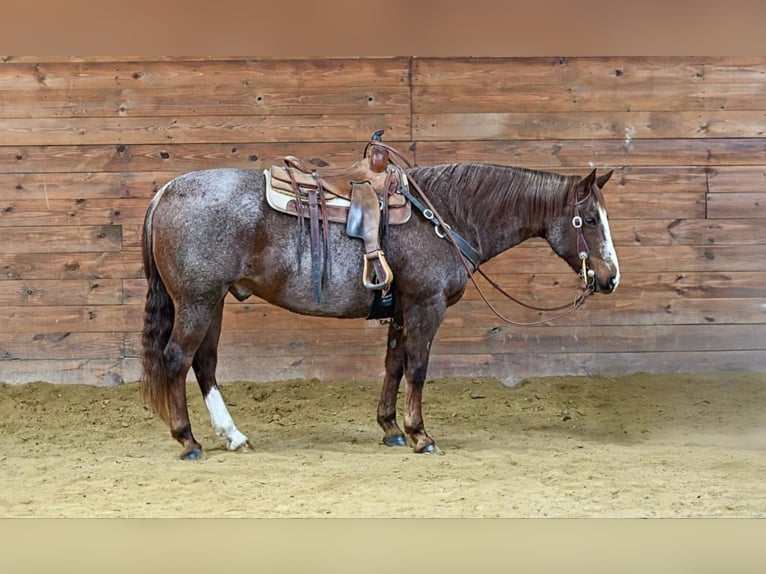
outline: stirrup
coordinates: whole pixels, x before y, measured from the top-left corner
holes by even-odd
[[[385,290],[389,288],[393,280],[393,273],[386,260],[382,250],[378,249],[370,253],[365,253],[363,276],[363,283],[366,288],[372,290]],[[373,266],[378,283],[374,283],[372,279]]]

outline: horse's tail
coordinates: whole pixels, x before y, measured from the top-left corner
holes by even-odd
[[[142,251],[144,272],[148,283],[144,314],[144,322],[142,334],[142,373],[140,381],[140,389],[143,399],[162,420],[170,425],[170,411],[169,382],[164,361],[163,352],[168,341],[173,327],[175,315],[174,305],[158,271],[153,252],[152,223],[155,208],[164,189],[159,191],[147,210],[142,233]]]

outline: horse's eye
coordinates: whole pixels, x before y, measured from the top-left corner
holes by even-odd
[[[592,217],[587,217],[583,220],[585,224],[591,227],[595,227],[597,223],[597,222],[596,218]]]

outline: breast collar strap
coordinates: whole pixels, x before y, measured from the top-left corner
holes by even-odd
[[[450,234],[456,245],[465,258],[471,263],[474,272],[478,269],[481,262],[481,255],[474,247],[449,225],[445,224],[449,229]],[[401,186],[400,191],[423,215],[426,219],[434,224],[434,230],[437,236],[443,239],[447,239],[447,236],[442,229],[432,210],[407,190],[406,186]]]

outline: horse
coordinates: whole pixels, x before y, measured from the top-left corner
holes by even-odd
[[[253,296],[298,314],[339,318],[365,318],[376,296],[358,278],[365,259],[359,241],[346,235],[344,226],[332,222],[327,228],[333,272],[323,280],[321,301],[314,298],[311,256],[296,245],[308,240],[308,231],[296,225],[296,217],[272,209],[265,200],[266,177],[262,171],[227,168],[190,171],[171,180],[158,190],[146,210],[142,236],[143,266],[148,285],[144,313],[141,394],[182,447],[181,459],[192,460],[202,457],[202,445],[194,438],[187,409],[186,386],[188,370],[193,369],[214,429],[231,452],[253,450],[247,436],[237,428],[225,404],[216,378],[217,354],[225,296],[230,292],[239,302]],[[613,172],[598,176],[595,169],[583,177],[488,163],[455,163],[403,168],[409,180],[423,192],[431,209],[415,212],[407,223],[388,227],[382,244],[395,278],[390,287],[394,301],[388,328],[384,378],[377,408],[377,422],[383,431],[383,445],[412,447],[415,453],[442,453],[424,427],[422,396],[432,342],[448,308],[460,301],[477,266],[530,238],[545,238],[554,252],[588,283],[588,292],[613,293],[621,278],[602,191]],[[471,246],[477,258],[474,270],[445,237],[445,228]],[[397,423],[397,396],[402,377],[405,381],[404,431]],[[433,212],[442,217],[435,225]]]

